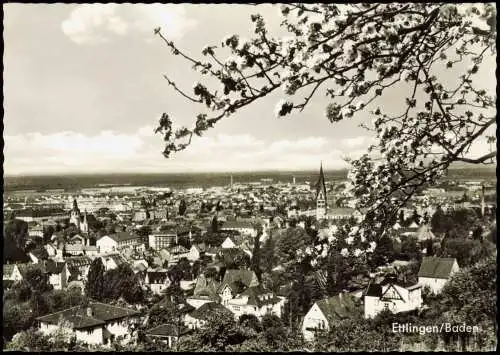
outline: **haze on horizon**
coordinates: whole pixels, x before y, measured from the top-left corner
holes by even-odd
[[[250,15],[257,12],[263,15],[272,35],[280,36],[278,6],[267,4],[255,6],[227,4],[81,4],[4,4],[4,171],[5,175],[128,173],[171,173],[317,170],[321,160],[325,170],[346,169],[348,165],[343,158],[360,156],[373,141],[370,132],[358,127],[362,123],[371,123],[368,112],[332,126],[324,115],[327,99],[319,97],[301,113],[284,120],[274,118],[273,110],[282,93],[277,93],[225,120],[201,138],[196,137],[190,147],[167,160],[162,156],[163,138],[153,132],[161,112],[169,112],[179,125],[192,125],[195,108],[172,91],[162,76],[166,72],[183,88],[189,88],[199,79],[186,63],[170,54],[170,50],[152,33],[155,27],[161,26],[166,36],[188,52],[198,56],[205,45],[219,44],[224,36],[235,33],[251,37]],[[398,91],[380,100],[382,104],[395,110],[400,110]],[[479,153],[488,149],[485,142],[472,149]],[[495,79],[486,71],[481,79],[495,83]]]

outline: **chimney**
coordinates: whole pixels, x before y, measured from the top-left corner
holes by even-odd
[[[91,307],[89,305],[86,309],[87,317],[93,317],[93,312]]]

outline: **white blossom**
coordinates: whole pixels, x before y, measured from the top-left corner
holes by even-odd
[[[305,252],[307,255],[311,255],[312,254],[312,250],[311,247],[307,246],[309,247],[306,247]]]
[[[356,248],[353,253],[355,257],[359,257],[362,253],[362,252],[363,251],[358,248]]]
[[[350,254],[349,253],[347,248],[343,248],[342,250],[341,248],[340,254],[345,257],[346,257]]]
[[[354,238],[355,237],[351,236],[347,238],[346,239],[346,243],[350,245],[352,245],[353,241],[354,243]]]

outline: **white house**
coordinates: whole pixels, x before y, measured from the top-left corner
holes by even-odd
[[[221,248],[225,249],[229,249],[236,248],[237,246],[233,241],[231,237],[227,237],[221,245]]]
[[[117,268],[121,265],[127,263],[127,261],[121,254],[116,253],[112,254],[109,254],[104,256],[100,256],[106,271]]]
[[[418,284],[406,288],[390,282],[386,284],[378,284],[370,283],[364,297],[364,314],[365,318],[372,318],[382,311],[386,309],[394,313],[405,312],[415,310],[421,307],[423,302],[421,292],[422,285]]]
[[[3,280],[9,280],[14,281],[14,282],[23,280],[23,277],[20,269],[19,264],[4,264],[3,267]]]
[[[220,302],[220,298],[217,293],[219,285],[215,280],[211,278],[208,279],[202,274],[197,278],[195,287],[193,293],[193,295],[187,298],[186,302],[193,307],[198,308],[202,306],[203,304],[211,302]]]
[[[440,293],[444,286],[453,274],[459,271],[459,267],[456,258],[423,257],[418,276],[418,283],[424,287],[427,286],[436,294]]]
[[[153,271],[147,270],[144,283],[149,287],[154,294],[161,294],[170,284],[170,280],[166,270],[162,271]]]
[[[240,234],[252,237],[255,237],[257,234],[257,230],[254,225],[254,223],[258,223],[262,224],[262,221],[258,220],[254,220],[242,219],[243,220],[228,221],[223,224],[220,231],[238,231]]]
[[[276,295],[271,291],[265,289],[259,285],[248,288],[234,298],[227,301],[226,308],[228,309],[238,318],[244,314],[253,315],[260,319],[266,314],[273,314],[279,317],[281,317],[285,301],[286,301],[285,297],[280,297]]]
[[[201,256],[205,253],[206,249],[206,245],[204,244],[193,244],[191,247],[187,256],[188,260],[189,260],[192,262],[193,262],[200,259]]]
[[[350,317],[356,310],[355,299],[350,293],[339,293],[338,295],[316,302],[306,314],[302,323],[302,333],[306,341],[313,341],[316,331],[329,331],[334,324],[338,321]]]
[[[43,334],[48,335],[52,334],[61,324],[68,331],[73,332],[78,340],[88,344],[106,344],[120,337],[125,342],[130,340],[130,326],[138,320],[139,313],[134,310],[118,307],[96,302],[92,302],[86,307],[78,306],[40,317],[36,318],[39,323],[39,329]]]
[[[232,299],[236,296],[241,293],[247,288],[252,287],[260,285],[259,284],[256,274],[250,270],[239,270],[231,269],[226,271],[223,280],[217,292],[221,300],[223,305],[227,305],[228,301]]]
[[[119,232],[108,236],[104,236],[97,240],[96,244],[98,248],[99,252],[104,254],[114,252],[120,249],[128,247],[132,248],[136,248],[140,246],[140,237],[137,235],[131,234],[127,232]]]

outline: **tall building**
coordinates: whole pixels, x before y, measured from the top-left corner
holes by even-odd
[[[85,210],[83,217],[83,222],[82,219],[82,215],[79,209],[76,199],[74,199],[73,202],[73,207],[70,213],[70,223],[73,223],[81,233],[88,233],[87,211]]]
[[[318,220],[326,218],[327,210],[327,196],[326,189],[325,180],[322,167],[322,162],[320,168],[320,172],[318,181],[316,187],[316,217]]]
[[[78,206],[76,199],[74,199],[73,202],[73,207],[70,213],[70,223],[73,223],[79,230],[80,228],[81,214],[79,209]]]

